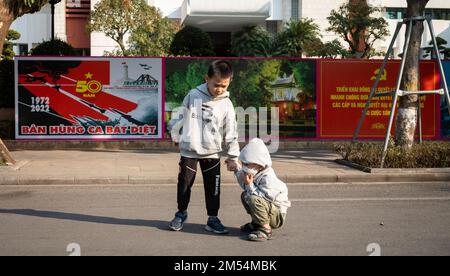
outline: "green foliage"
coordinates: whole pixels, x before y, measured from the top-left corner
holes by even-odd
[[[13,108],[14,106],[14,64],[13,60],[8,59],[0,60],[0,108]]]
[[[235,33],[232,38],[231,45],[231,53],[236,56],[245,57],[267,57],[278,56],[281,54],[277,52],[275,41],[276,43],[276,38],[272,35],[264,28],[260,26],[250,26],[248,27],[244,27],[244,29]]]
[[[76,55],[76,52],[73,47],[69,44],[59,39],[55,39],[53,40],[45,41],[40,44],[34,48],[30,51],[31,55],[45,55],[66,56],[72,56]]]
[[[167,18],[163,18],[160,12],[153,7],[150,7],[151,16],[149,13],[148,19],[152,21],[137,27],[131,34],[129,42],[131,44],[130,55],[139,56],[168,56],[170,47],[174,38],[175,34],[178,30],[177,24]]]
[[[298,21],[289,21],[284,27],[283,31],[275,35],[270,34],[265,28],[258,26],[247,27],[233,35],[231,50],[234,55],[239,56],[245,56],[252,57],[256,56],[261,57],[302,57],[307,48],[307,45],[313,45],[315,43],[322,43],[320,39],[320,27],[311,19],[305,18]]]
[[[281,64],[281,60],[249,60],[238,70],[236,70],[234,78],[229,89],[232,93],[232,97],[237,105],[246,108],[251,106],[256,107],[260,106],[263,107],[270,105],[272,95],[269,90],[270,84],[272,82],[277,78],[280,72]]]
[[[346,57],[348,53],[348,51],[342,47],[341,43],[338,39],[334,39],[334,40],[329,42],[323,43],[323,42],[319,40],[310,42],[310,43],[305,44],[306,55],[310,57],[330,58],[332,59],[336,58],[340,56],[342,57]]]
[[[48,0],[4,0],[4,5],[8,8],[10,13],[14,15],[14,19],[28,13],[33,13],[39,11],[44,5],[48,3]]]
[[[17,0],[15,1],[22,2],[26,6],[31,7],[35,5],[39,5],[44,4],[44,5],[49,1],[47,0]]]
[[[204,82],[204,77],[207,73],[208,67],[209,65],[207,61],[199,61],[197,62],[191,62],[187,67],[186,71],[176,71],[169,75],[166,79],[166,102],[172,102],[181,103],[188,92],[192,89],[196,87]]]
[[[279,43],[278,47],[283,49],[291,57],[302,57],[305,50],[306,44],[315,41],[320,40],[321,36],[319,26],[311,19],[307,18],[303,18],[298,21],[289,21],[284,28],[282,32],[278,35],[277,40]]]
[[[2,55],[2,59],[6,59],[11,60],[14,58],[15,54],[15,53],[13,50],[13,41],[20,39],[21,35],[17,31],[11,30],[9,30],[6,37],[3,47]]]
[[[437,38],[436,36],[436,41],[438,48],[439,52],[444,56],[444,59],[446,59],[450,58],[450,48],[445,47],[444,45],[447,45],[448,42],[444,39],[438,36]],[[435,57],[434,50],[433,43],[432,41],[429,43],[430,47],[426,47],[424,48],[424,52],[426,53],[423,57],[425,58],[430,56],[431,52],[433,56],[434,57]]]
[[[156,8],[149,6],[145,0],[102,0],[94,6],[94,10],[91,13],[91,21],[86,30],[92,32],[101,32],[115,41],[119,45],[118,55],[127,56],[136,52],[126,48],[125,39],[126,34],[132,34],[131,42],[134,46],[134,51],[152,51],[153,49],[148,50],[149,43],[157,41],[161,43],[159,40],[164,37],[165,30],[157,30],[158,27],[165,27],[165,25],[158,25],[161,18],[161,14]],[[148,32],[148,38],[143,37],[142,32]],[[155,45],[156,49],[160,50],[161,45]]]
[[[245,108],[252,106],[257,107],[267,107],[271,105],[273,95],[270,91],[271,84],[280,76],[293,74],[297,85],[308,97],[315,98],[315,75],[309,72],[315,72],[315,62],[302,62],[287,60],[230,60],[234,70],[234,77],[229,88],[231,99],[235,105]],[[166,101],[180,104],[188,92],[192,89],[203,83],[210,61],[203,60],[189,62],[179,68],[186,68],[169,73],[166,78]]]
[[[382,12],[382,8],[374,7],[364,4],[359,3],[355,4],[345,3],[336,10],[332,10],[328,18],[330,26],[326,31],[334,32],[347,42],[350,47],[350,53],[352,57],[370,58],[374,53],[372,49],[375,41],[382,39],[389,35],[388,24],[384,18],[380,17],[371,17],[374,13]]]
[[[210,37],[207,33],[200,29],[195,27],[190,26],[186,26],[176,34],[171,46],[170,49],[171,54],[177,56],[215,56],[214,48]]]
[[[443,168],[450,167],[450,142],[426,142],[422,144],[415,144],[410,151],[401,147],[393,145],[393,141],[391,141],[391,145],[389,146],[385,161],[385,168]],[[379,168],[384,144],[380,143],[356,142],[358,143],[339,144],[335,145],[335,149],[343,158],[343,159],[366,167],[375,168]]]

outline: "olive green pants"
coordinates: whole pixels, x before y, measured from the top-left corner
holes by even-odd
[[[261,227],[266,224],[269,224],[272,229],[276,229],[281,227],[285,221],[285,214],[281,214],[278,207],[269,201],[261,197],[252,195],[248,196],[244,191],[241,195],[241,200],[248,214],[250,214],[253,223]]]

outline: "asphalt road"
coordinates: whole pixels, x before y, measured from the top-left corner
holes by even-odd
[[[151,255],[187,256],[194,255],[231,256],[344,255],[368,256],[372,254],[387,255],[450,255],[450,183],[390,184],[337,184],[289,185],[289,196],[293,206],[288,210],[287,223],[283,228],[274,231],[274,239],[263,243],[248,242],[238,227],[249,220],[239,201],[240,187],[225,184],[222,188],[222,205],[219,217],[230,230],[230,235],[219,236],[205,231],[206,214],[202,186],[196,183],[189,208],[189,219],[182,232],[169,231],[167,225],[176,210],[176,187],[172,185],[124,185],[46,186],[0,186],[0,255],[69,255],[73,253],[83,255]]]

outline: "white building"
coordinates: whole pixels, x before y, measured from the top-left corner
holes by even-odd
[[[50,5],[46,5],[40,10],[42,11],[32,14],[28,14],[21,17],[14,21],[10,28],[17,31],[21,34],[21,38],[17,41],[15,43],[14,51],[18,54],[25,55],[35,46],[44,41],[51,39],[51,12]],[[67,39],[66,35],[65,16],[65,6],[62,2],[55,5],[55,37],[65,40]]]
[[[213,0],[146,0],[149,4],[159,8],[165,16],[182,24],[196,26],[208,32],[213,38],[219,53],[227,53],[232,33],[247,25],[258,25],[265,26],[269,31],[274,32],[280,31],[284,24],[291,19],[312,18],[321,28],[324,41],[329,41],[338,37],[334,34],[325,32],[329,25],[327,19],[332,9],[337,9],[347,0],[229,0],[225,1]],[[37,43],[50,38],[50,7],[45,7],[41,12],[24,16],[15,21],[12,28],[20,32],[22,37],[19,43],[27,46],[29,50]],[[450,47],[450,0],[429,0],[426,13],[432,16],[436,34],[449,42],[448,47]],[[388,21],[391,34],[393,34],[398,20],[402,18],[406,10],[407,0],[368,0],[371,5],[383,7],[387,10],[378,16],[384,16]],[[62,0],[60,4],[56,4],[56,20],[55,28],[56,36],[68,40],[73,35],[72,24],[67,24],[67,4],[77,1],[86,4],[90,2],[91,10],[99,0]],[[90,38],[90,55],[95,56],[102,56],[105,51],[111,51],[115,49],[116,43],[101,33],[91,33]],[[400,53],[404,38],[404,28],[395,44],[395,56]],[[388,37],[385,41],[380,41],[376,46],[378,50],[386,50],[392,37]],[[424,34],[423,47],[427,46],[430,39],[430,35],[427,29]],[[343,46],[348,46],[342,42]]]
[[[54,17],[55,27],[55,37],[68,42],[75,48],[80,55],[89,55],[91,46],[90,35],[86,30],[85,26],[88,21],[91,2],[90,0],[61,0],[55,7],[55,13]],[[11,29],[18,31],[21,35],[21,38],[15,42],[16,45],[14,49],[17,54],[24,55],[41,42],[50,40],[52,36],[51,31],[51,9],[48,3],[38,13],[24,15],[13,22]]]

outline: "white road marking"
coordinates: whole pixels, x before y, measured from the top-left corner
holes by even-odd
[[[291,202],[356,202],[361,201],[365,202],[370,201],[374,202],[389,201],[450,201],[450,197],[393,197],[379,198],[373,197],[375,198],[315,198],[307,199],[309,198],[301,199],[290,199]]]

